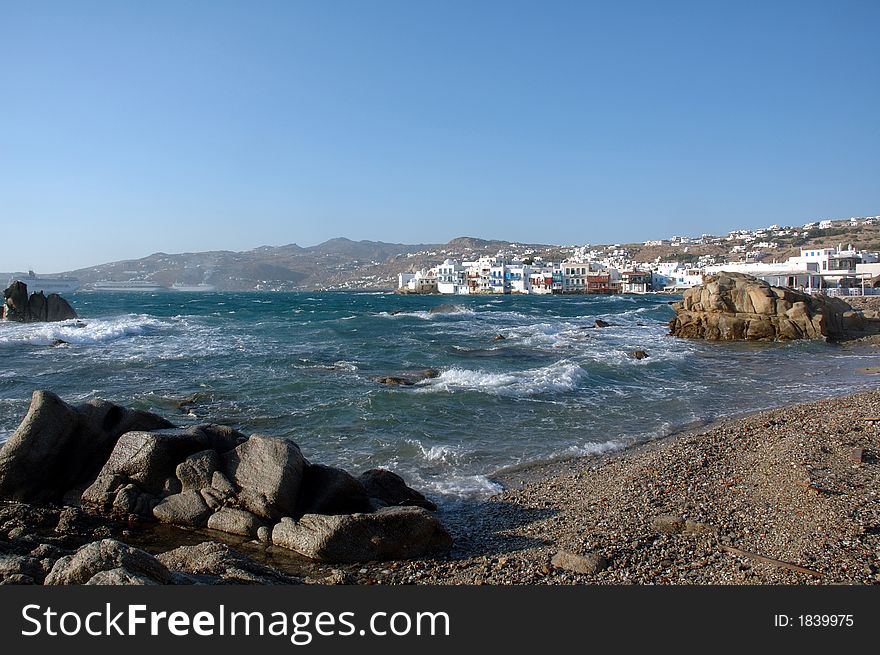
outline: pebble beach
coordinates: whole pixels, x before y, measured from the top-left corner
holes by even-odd
[[[867,391],[848,396],[785,407],[725,421],[675,435],[617,455],[569,460],[511,474],[505,481],[509,488],[486,502],[446,508],[442,517],[456,541],[449,559],[388,563],[345,571],[351,582],[405,584],[872,584],[880,583],[880,470],[876,456],[880,442],[880,421],[863,420],[880,417],[880,391]]]

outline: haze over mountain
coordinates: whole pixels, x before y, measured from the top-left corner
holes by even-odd
[[[226,250],[177,254],[155,253],[139,259],[118,261],[67,272],[79,278],[86,289],[97,282],[148,281],[163,287],[204,285],[219,291],[267,290],[274,291],[350,289],[355,290],[388,290],[396,288],[398,273],[431,267],[449,258],[465,262],[502,251],[520,257],[541,257],[546,261],[560,262],[573,254],[576,247],[459,237],[444,244],[406,244],[364,240],[356,241],[339,237],[307,248],[294,243],[280,246],[263,246],[240,252]],[[788,236],[774,236],[776,246],[762,253],[766,260],[784,261],[805,246],[830,247],[849,243],[860,249],[880,252],[880,225],[840,222],[832,229],[813,229],[807,237],[794,231]],[[704,243],[646,242],[591,246],[597,252],[625,249],[632,261],[645,262],[678,260],[687,263],[706,255],[714,257],[716,262],[737,261],[743,256],[732,251],[733,246],[748,243],[742,239],[730,240],[712,238]]]
[[[487,240],[461,237],[444,244],[399,244],[374,241],[355,241],[344,238],[335,238],[311,247],[302,247],[294,243],[281,246],[263,246],[247,251],[217,251],[171,254],[159,252],[140,259],[119,261],[71,271],[66,274],[77,276],[86,287],[96,282],[149,281],[168,287],[175,285],[208,285],[218,290],[305,290],[353,288],[358,289],[393,289],[396,285],[396,277],[399,272],[434,264],[448,257],[460,259],[495,253],[513,246],[530,249],[543,253],[553,252],[556,247],[543,245],[526,246],[505,241]]]

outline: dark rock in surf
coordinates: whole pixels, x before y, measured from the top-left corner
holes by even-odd
[[[51,322],[62,321],[77,318],[77,314],[65,299],[54,293],[47,297],[41,292],[28,295],[26,284],[20,281],[14,281],[4,292],[4,317],[8,320],[19,322]]]
[[[409,505],[422,507],[431,511],[436,511],[436,505],[422,494],[408,486],[402,477],[388,470],[378,468],[365,471],[358,479],[366,490],[369,496],[380,500],[389,506],[402,506]]]
[[[382,376],[374,378],[374,382],[391,386],[411,386],[415,383],[410,379],[396,376]]]

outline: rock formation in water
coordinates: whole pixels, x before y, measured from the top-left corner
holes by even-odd
[[[435,505],[392,472],[374,469],[356,478],[343,470],[306,461],[297,445],[290,440],[257,434],[248,436],[226,426],[207,424],[180,429],[151,413],[129,410],[98,399],[74,408],[49,391],[36,391],[25,419],[0,451],[0,498],[26,503],[67,502],[107,519],[150,520],[191,528],[206,528],[284,547],[317,561],[351,562],[413,557],[447,552],[452,538],[433,513]]]
[[[4,299],[3,316],[8,320],[19,322],[53,322],[77,318],[77,314],[67,301],[59,295],[54,293],[46,296],[41,292],[28,295],[26,284],[20,281],[14,281],[4,292]]]
[[[669,323],[671,336],[712,340],[737,340],[766,341],[808,339],[822,339],[839,340],[877,333],[877,321],[868,319],[842,300],[821,294],[813,295],[787,288],[772,287],[766,282],[745,274],[724,272],[706,277],[704,283],[686,291],[682,300],[672,305],[677,314]]]

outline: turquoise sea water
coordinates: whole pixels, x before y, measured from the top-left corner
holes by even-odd
[[[285,436],[297,441],[310,460],[342,466],[356,473],[376,465],[391,468],[438,498],[487,494],[499,489],[490,476],[501,469],[559,457],[617,449],[674,431],[695,421],[826,396],[874,385],[871,377],[855,373],[855,368],[880,364],[879,356],[824,343],[758,344],[710,344],[667,338],[670,296],[564,297],[442,297],[336,293],[164,293],[80,293],[70,297],[85,327],[70,322],[34,325],[0,324],[0,441],[20,423],[34,389],[47,388],[73,403],[97,397],[161,413],[180,425],[206,421],[230,424],[243,431]],[[431,367],[441,375],[407,388],[376,384],[375,376],[405,375]],[[627,354],[636,348],[649,352],[649,358],[637,361]],[[431,314],[428,310],[440,304],[453,305],[448,312]],[[613,324],[608,329],[591,328],[598,317]]]

